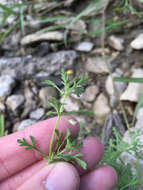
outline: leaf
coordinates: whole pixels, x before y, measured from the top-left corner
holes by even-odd
[[[24,7],[22,7],[24,6],[20,7],[20,21],[22,34],[23,36],[25,33],[24,20],[24,12],[23,14],[24,10]]]
[[[35,146],[36,148],[34,137],[32,136],[30,136],[31,141],[33,146]]]
[[[84,169],[87,169],[87,165],[86,162],[78,158],[75,158],[75,159],[80,166]]]
[[[52,86],[57,89],[60,93],[61,94],[63,94],[62,90],[60,90],[60,89],[53,81],[49,80],[46,80],[42,83],[45,84]]]
[[[120,82],[126,82],[139,83],[143,83],[143,78],[137,78],[133,77],[135,78],[131,77],[133,78],[125,77],[114,77],[114,80]]]
[[[4,120],[4,115],[2,114],[0,114],[0,137],[4,136],[4,125],[5,127]]]
[[[68,119],[69,123],[71,123],[72,125],[76,125],[74,124],[78,123],[74,120],[70,119],[69,121]]]

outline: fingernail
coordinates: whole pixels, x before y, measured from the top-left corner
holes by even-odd
[[[45,189],[50,190],[74,190],[78,189],[79,185],[79,178],[78,174],[76,170],[72,165],[65,162],[58,162],[60,163],[56,163],[55,167],[53,167],[53,168],[46,179],[44,183],[45,187]]]

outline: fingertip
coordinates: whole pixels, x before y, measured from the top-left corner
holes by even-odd
[[[104,148],[102,144],[97,138],[93,137],[89,137],[87,138],[83,141],[83,145],[80,152],[81,153],[83,154],[82,160],[84,160],[87,164],[87,170],[91,170],[101,159],[104,153]],[[83,170],[81,167],[77,166],[78,170],[81,175],[86,172],[88,171]]]
[[[29,188],[29,186],[31,190],[75,190],[79,189],[80,179],[77,171],[74,166],[68,163],[64,162],[59,162],[48,165],[48,166],[43,168],[22,185],[18,190],[24,190]]]
[[[80,189],[83,190],[92,190],[94,187],[94,190],[111,190],[116,186],[117,182],[117,174],[115,170],[110,166],[106,165],[102,166],[100,166],[100,167],[94,170],[88,174],[84,175],[81,180],[81,185]]]

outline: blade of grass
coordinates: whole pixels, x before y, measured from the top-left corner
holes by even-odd
[[[17,22],[8,28],[4,33],[0,34],[0,45],[4,39],[8,34],[9,36],[9,32],[10,33],[16,28],[19,23],[19,21],[17,21]]]
[[[4,115],[2,114],[0,114],[0,137],[4,136]]]
[[[17,15],[17,12],[13,10],[13,9],[6,6],[2,4],[0,4],[0,8],[2,8],[4,12],[8,12],[6,13],[11,14]]]
[[[132,125],[136,124],[135,123],[135,119],[139,110],[143,104],[143,94],[142,94],[136,106],[133,116]]]
[[[55,21],[62,20],[68,18],[67,16],[59,16],[55,17],[49,17],[39,21],[42,23],[45,23]]]
[[[24,23],[24,7],[22,7],[24,6],[20,7],[20,22],[22,34],[23,36],[25,32]]]
[[[124,82],[137,83],[143,83],[143,78],[137,78],[133,77],[135,78],[131,77],[133,78],[125,77],[114,77],[114,80],[120,82]]]

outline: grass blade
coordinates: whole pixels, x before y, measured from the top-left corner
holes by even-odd
[[[6,6],[2,4],[0,4],[0,8],[2,8],[4,12],[8,12],[6,13],[11,14],[17,15],[17,11],[16,13],[13,9]]]
[[[114,80],[120,82],[126,82],[139,83],[143,83],[143,78],[136,78],[122,77],[114,77]]]
[[[135,123],[135,119],[139,110],[143,104],[143,94],[142,94],[136,106],[133,116],[132,125],[136,124]]]
[[[23,10],[24,12],[24,7],[20,7],[20,21],[22,34],[23,36],[25,32],[24,25],[24,17]]]
[[[0,137],[4,136],[4,115],[2,113],[0,116]]]

